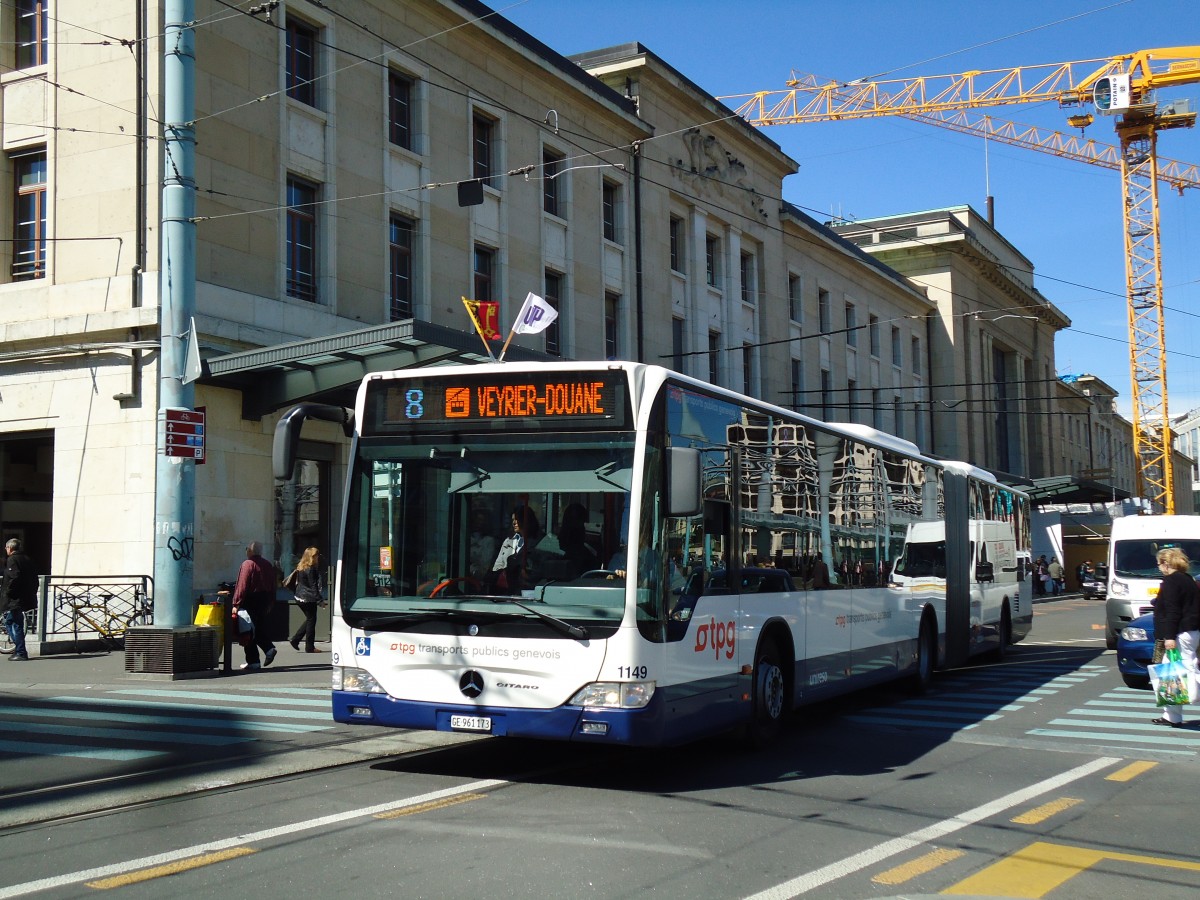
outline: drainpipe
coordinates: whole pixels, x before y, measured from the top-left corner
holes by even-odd
[[[191,625],[191,600],[193,585],[195,459],[165,456],[165,410],[194,408],[194,387],[185,383],[185,346],[195,305],[194,56],[194,0],[166,0],[164,8],[163,71],[164,167],[160,238],[160,351],[157,460],[155,507],[155,627],[177,628]]]

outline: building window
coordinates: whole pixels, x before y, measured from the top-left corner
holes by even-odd
[[[45,278],[47,162],[45,150],[13,156],[15,199],[14,232],[12,276],[15,281]]]
[[[390,320],[395,321],[413,317],[413,248],[415,224],[411,219],[394,214],[390,219],[389,236],[390,278]]]
[[[848,347],[857,348],[857,323],[855,306],[848,302],[845,306],[845,314],[846,342]]]
[[[720,383],[720,332],[710,331],[708,337],[708,356],[709,382],[715,385]]]
[[[802,290],[802,277],[791,273],[788,278],[788,284],[787,288],[790,320],[795,323],[803,323]]]
[[[604,351],[606,359],[620,359],[619,346],[619,312],[621,299],[620,295],[612,292],[606,292],[605,300],[604,334],[605,346]]]
[[[901,333],[899,327],[893,326],[891,330],[892,358],[892,365],[896,367],[900,367],[902,363],[901,342]]]
[[[684,238],[683,227],[684,223],[680,217],[671,216],[669,226],[670,248],[670,267],[673,272],[683,272],[683,242]]]
[[[745,303],[753,305],[755,300],[754,255],[747,253],[742,253],[740,259],[741,300]]]
[[[869,315],[869,322],[870,355],[874,358],[879,358],[881,347],[880,326],[878,317],[874,315]]]
[[[754,349],[752,345],[748,343],[744,343],[742,347],[743,387],[743,394],[751,396],[755,393],[754,388]]]
[[[479,180],[486,185],[492,185],[494,176],[494,143],[495,121],[477,112],[473,117],[473,177]]]
[[[921,376],[921,347],[919,337],[913,336],[911,340],[912,371],[915,376]]]
[[[844,420],[851,422],[857,422],[858,417],[857,398],[857,381],[850,378],[847,382],[847,412]]]
[[[16,0],[16,69],[24,69],[47,64],[48,40],[48,0]]]
[[[803,398],[804,392],[803,383],[803,368],[801,360],[794,358],[790,360],[791,406],[793,410],[800,411],[803,406]]]
[[[827,369],[821,369],[821,416],[824,421],[831,421],[833,409],[832,386],[832,379],[831,372]]]
[[[894,396],[893,401],[894,430],[893,434],[898,437],[903,437],[904,425],[902,417],[902,404],[900,396]]]
[[[561,312],[564,275],[547,270],[544,275],[545,282],[544,289],[544,298],[550,306]],[[550,355],[557,356],[562,356],[561,331],[561,315],[545,329],[545,352]]]
[[[822,334],[828,334],[831,330],[831,321],[830,296],[828,291],[823,289],[818,289],[818,296],[819,332]]]
[[[616,243],[620,243],[620,187],[617,183],[606,180],[602,184],[602,230],[604,239]]]
[[[706,281],[708,285],[716,287],[718,285],[719,273],[718,269],[719,263],[719,254],[718,239],[712,235],[706,235],[705,242],[706,272]]]
[[[318,33],[315,28],[299,20],[289,19],[286,28],[286,92],[289,97],[297,101],[313,107],[317,106],[316,80],[317,76],[317,53]]]
[[[474,252],[474,299],[480,301],[491,301],[493,297],[493,287],[495,279],[495,250],[477,245]]]
[[[563,207],[558,176],[562,173],[564,157],[547,149],[543,148],[542,174],[543,194],[543,208],[546,213],[559,217],[564,217]]]
[[[677,318],[672,318],[672,365],[675,371],[684,373],[684,336],[685,324],[683,319]]]
[[[883,416],[883,410],[881,392],[878,388],[872,391],[872,427],[881,431],[884,429]]]
[[[389,140],[391,144],[410,150],[413,150],[413,119],[412,106],[413,80],[396,72],[389,72]]]
[[[288,177],[287,185],[287,295],[312,302],[317,301],[317,276],[316,267],[317,227],[316,206],[318,189],[316,185],[294,177]]]

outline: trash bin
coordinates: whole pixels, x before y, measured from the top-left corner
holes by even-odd
[[[216,633],[216,639],[213,645],[214,651],[213,664],[216,665],[220,660],[224,645],[224,606],[221,600],[210,602],[203,602],[198,605],[194,621],[195,625],[214,629]]]

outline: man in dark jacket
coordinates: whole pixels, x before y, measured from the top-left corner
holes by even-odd
[[[5,545],[7,557],[0,594],[1,601],[0,617],[15,648],[8,658],[13,661],[24,661],[28,659],[25,641],[25,612],[36,608],[38,579],[31,560],[24,554],[20,539],[12,538]]]

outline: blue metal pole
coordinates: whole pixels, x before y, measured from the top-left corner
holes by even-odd
[[[166,409],[194,409],[194,387],[184,383],[186,342],[195,304],[194,57],[194,0],[165,0],[163,135],[164,147],[160,265],[160,357],[155,511],[155,626],[176,627],[190,625],[193,570],[195,459],[166,456],[165,417]]]

